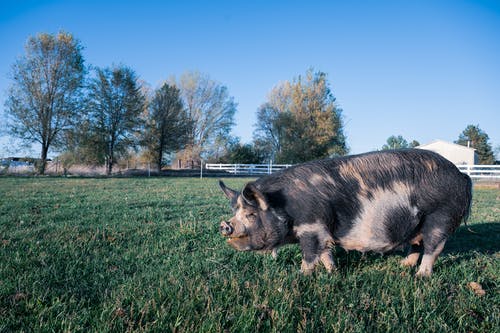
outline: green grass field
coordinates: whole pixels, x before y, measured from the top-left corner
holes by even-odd
[[[228,247],[218,232],[219,221],[230,216],[229,206],[214,179],[162,178],[104,179],[21,178],[0,178],[0,332],[61,332],[100,332],[147,331],[170,332],[500,332],[500,297],[498,288],[500,273],[500,191],[495,189],[476,189],[469,229],[463,225],[446,245],[445,250],[436,263],[434,275],[428,279],[414,278],[415,270],[399,266],[403,253],[382,256],[373,254],[364,255],[336,248],[337,273],[330,275],[320,268],[308,278],[299,273],[301,258],[298,246],[287,246],[280,251],[277,260],[268,255],[237,252]],[[241,188],[245,179],[226,179],[229,186]]]

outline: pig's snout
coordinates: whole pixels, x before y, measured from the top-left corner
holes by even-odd
[[[233,228],[228,222],[224,221],[221,224],[219,229],[223,236],[228,236],[232,234],[233,232]]]

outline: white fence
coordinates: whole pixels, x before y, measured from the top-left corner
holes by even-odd
[[[218,170],[227,172],[236,175],[259,175],[270,174],[277,171],[285,169],[293,165],[290,164],[206,164],[205,167],[210,170]],[[487,179],[500,180],[500,165],[457,165],[460,171],[468,175],[473,179]]]
[[[205,168],[209,170],[218,170],[227,172],[236,175],[259,175],[270,174],[287,168],[293,165],[290,164],[206,164]]]
[[[462,172],[468,175],[473,179],[491,179],[500,180],[500,165],[457,165],[458,169]]]

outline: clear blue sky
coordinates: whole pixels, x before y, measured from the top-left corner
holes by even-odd
[[[267,93],[279,82],[292,79],[312,67],[327,73],[332,90],[344,112],[345,128],[351,153],[359,153],[380,148],[389,136],[401,134],[407,139],[426,143],[435,139],[454,141],[468,124],[478,124],[489,136],[493,147],[500,146],[500,1],[382,1],[249,1],[189,1],[114,1],[96,0],[68,1],[0,0],[0,121],[4,119],[3,111],[7,88],[10,82],[7,76],[15,59],[24,53],[23,48],[28,36],[41,32],[55,33],[64,30],[76,36],[85,48],[83,52],[87,64],[103,67],[121,63],[133,68],[139,76],[154,88],[173,75],[178,76],[187,70],[198,70],[227,86],[238,105],[234,133],[245,142],[251,142],[257,108],[266,101]],[[5,137],[0,140],[0,156],[8,155],[14,145]]]

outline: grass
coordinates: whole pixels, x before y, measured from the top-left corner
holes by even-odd
[[[214,179],[162,178],[118,179],[0,178],[0,332],[22,331],[113,332],[133,331],[164,332],[366,332],[374,331],[395,332],[498,332],[500,327],[500,297],[498,291],[500,240],[500,191],[495,189],[476,189],[469,227],[462,226],[448,242],[435,267],[435,274],[429,279],[414,278],[415,270],[400,267],[401,252],[384,256],[336,250],[337,273],[330,275],[320,268],[311,277],[304,277],[299,272],[301,258],[298,246],[289,246],[281,250],[277,260],[267,255],[237,252],[229,248],[218,234],[219,221],[230,216],[230,208]],[[245,179],[227,179],[228,186],[240,188]]]

